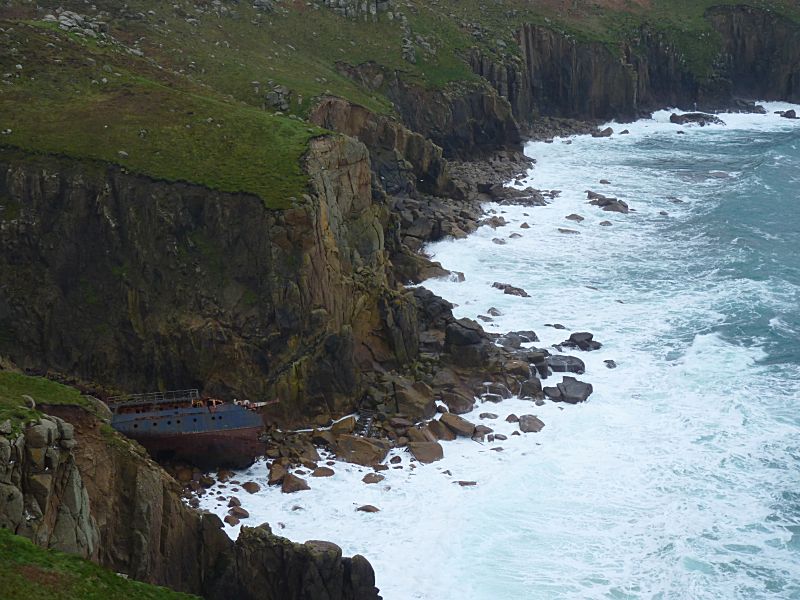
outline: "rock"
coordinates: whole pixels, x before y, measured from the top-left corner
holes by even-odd
[[[443,459],[443,447],[437,442],[410,442],[408,446],[410,452],[420,463],[427,464]]]
[[[229,509],[228,514],[238,519],[245,519],[250,517],[249,512],[240,506],[234,506]]]
[[[336,436],[330,431],[325,431],[313,430],[311,438],[313,443],[327,448],[332,450],[335,449],[336,443]]]
[[[500,396],[501,399],[508,399],[512,397],[513,393],[504,384],[495,382],[490,382],[483,385],[486,391],[483,396],[489,395],[493,395]]]
[[[249,481],[241,485],[244,490],[250,494],[253,494],[257,492],[261,489],[260,485],[255,482]]]
[[[598,224],[601,226],[608,227],[608,226],[612,226],[612,223],[609,221],[602,221]]]
[[[449,346],[465,346],[478,344],[483,340],[482,329],[478,323],[470,319],[462,318],[448,325],[445,331],[445,343]]]
[[[240,520],[236,517],[232,515],[228,515],[224,517],[224,522],[233,527],[239,524]]]
[[[233,496],[231,496],[228,501],[228,507],[231,508],[241,506],[241,502],[237,497]]]
[[[493,238],[492,241],[495,244],[499,245],[503,245],[507,244],[507,241],[503,239],[499,238]]]
[[[389,448],[385,441],[372,438],[359,437],[350,435],[338,436],[335,451],[336,455],[346,461],[365,466],[369,466],[376,463],[382,463],[388,453]]]
[[[593,391],[592,385],[587,383],[582,382],[572,377],[564,376],[562,383],[556,384],[561,396],[561,401],[566,402],[571,404],[575,404],[586,401]]]
[[[473,433],[471,437],[474,440],[483,441],[484,437],[492,433],[493,433],[493,429],[490,428],[484,425],[477,425],[475,428]]]
[[[565,219],[577,222],[581,222],[586,219],[585,218],[577,214],[573,213],[565,217]]]
[[[447,405],[449,412],[456,414],[465,414],[471,411],[474,406],[474,399],[455,392],[444,391],[442,394],[442,401]]]
[[[593,340],[593,334],[586,332],[577,332],[570,335],[569,339],[559,344],[562,346],[581,349],[579,350],[590,351],[601,349],[602,345],[598,342]]]
[[[375,513],[380,511],[380,509],[372,505],[364,505],[359,507],[355,510],[362,512],[371,513]]]
[[[609,359],[603,361],[607,368],[611,369],[615,369],[617,366],[616,361]]]
[[[515,232],[509,235],[510,240],[511,239],[518,239],[524,237],[520,234]]]
[[[281,489],[282,493],[292,493],[300,491],[309,490],[310,488],[305,480],[290,473],[284,476]]]
[[[579,358],[574,356],[564,355],[552,355],[547,358],[547,363],[553,372],[567,372],[579,374],[583,374],[585,371],[585,363]]]
[[[497,415],[493,413],[481,413],[478,418],[492,420],[498,418],[498,415]]]
[[[590,135],[595,138],[599,138],[610,137],[613,133],[613,129],[610,127],[608,127],[599,131],[593,131]]]
[[[468,481],[460,480],[455,483],[457,483],[462,487],[469,487],[476,486],[478,482],[472,481]]]
[[[533,377],[521,382],[519,395],[522,397],[539,398],[543,395],[542,388],[542,384],[540,379],[536,377]]]
[[[519,418],[514,414],[513,413],[509,415],[508,415],[505,420],[510,423],[515,423],[519,422]]]
[[[353,414],[347,417],[336,422],[331,426],[330,431],[335,435],[352,433],[355,429],[357,419]]]
[[[475,429],[475,425],[459,416],[447,413],[441,416],[440,421],[456,434],[456,435],[464,437],[471,437]]]
[[[516,287],[506,283],[494,282],[492,287],[502,290],[504,294],[517,296],[526,298],[531,296],[525,291],[521,288]]]
[[[725,125],[725,122],[713,115],[696,112],[694,113],[688,113],[681,115],[674,113],[670,115],[670,122],[674,124],[683,125],[698,125],[702,127],[711,124]]]
[[[412,428],[407,430],[407,436],[410,442],[436,442],[437,440],[436,436],[431,432],[427,426],[425,426],[418,428]]]
[[[502,315],[502,313],[497,309],[493,307],[491,307],[487,312],[490,316],[497,317]]]
[[[538,433],[546,425],[539,418],[533,415],[522,415],[519,419],[519,429],[524,433]]]
[[[789,119],[796,119],[798,118],[795,110],[793,109],[789,109],[791,110],[784,111],[779,113],[781,117]]]
[[[375,484],[381,482],[386,478],[384,476],[376,473],[369,473],[362,478],[362,482],[366,484]]]
[[[559,226],[558,231],[559,233],[566,234],[579,235],[580,233],[579,231],[571,229],[565,228],[560,228]]]
[[[428,429],[438,440],[449,441],[456,439],[456,434],[449,428],[439,420],[433,420],[428,423]]]
[[[555,402],[561,401],[561,393],[558,387],[551,386],[543,387],[543,392],[546,397]]]
[[[13,431],[10,419],[7,419],[0,424],[0,435],[10,435]]]
[[[620,132],[619,131],[619,135],[626,135],[630,134],[630,131],[627,129],[625,129]]]
[[[287,471],[285,467],[281,464],[277,462],[273,462],[270,466],[269,474],[268,479],[268,485],[276,485],[281,483],[286,475]]]
[[[389,420],[389,424],[395,429],[402,428],[408,428],[413,427],[414,423],[406,418],[398,417],[394,417]]]
[[[495,434],[494,435],[494,439],[498,441],[504,441],[508,439],[507,436],[497,433]]]
[[[598,180],[600,184],[609,185],[611,182],[609,180],[605,179]]]

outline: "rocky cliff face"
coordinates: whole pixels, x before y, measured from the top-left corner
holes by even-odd
[[[486,154],[505,148],[517,148],[521,141],[521,134],[508,101],[483,82],[479,84],[462,84],[445,89],[428,89],[396,79],[389,84],[387,94],[396,105],[405,125],[412,130],[421,134],[442,148],[446,158],[476,159]]]
[[[675,106],[688,109],[698,107],[710,110],[730,107],[736,98],[797,100],[800,95],[800,79],[798,26],[773,13],[748,7],[716,7],[706,16],[719,35],[719,50],[703,77],[690,68],[681,50],[668,42],[665,36],[648,27],[641,28],[635,35],[613,50],[598,42],[584,42],[540,25],[526,25],[516,34],[523,60],[511,58],[502,62],[475,52],[470,61],[474,71],[489,81],[502,97],[508,100],[517,118],[528,122],[538,115],[588,119],[633,119],[645,112],[664,106]]]
[[[18,434],[12,434],[10,428],[5,432],[0,432],[0,526],[32,540],[38,545],[90,558],[98,551],[99,531],[90,509],[89,495],[72,452],[76,444],[73,425],[56,417],[44,416],[39,423]]]
[[[0,277],[3,292],[0,296],[0,352],[25,368],[60,371],[132,391],[160,388],[199,387],[212,394],[260,399],[281,398],[284,416],[333,411],[350,405],[360,390],[360,369],[372,364],[375,343],[391,344],[379,306],[386,289],[386,260],[383,237],[386,209],[372,199],[370,160],[365,146],[344,136],[314,140],[304,165],[310,177],[310,191],[286,211],[267,211],[257,197],[213,192],[196,186],[158,182],[124,173],[116,168],[2,153],[0,157]]]
[[[373,570],[363,557],[344,558],[338,546],[322,542],[294,543],[273,535],[266,525],[254,529],[244,528],[236,543],[228,538],[218,517],[193,511],[182,503],[180,486],[149,458],[138,445],[111,431],[102,421],[76,407],[44,407],[54,415],[47,415],[19,435],[0,434],[0,525],[41,545],[82,555],[129,577],[212,598],[343,600],[378,599]]]
[[[772,13],[745,6],[732,7],[718,7],[709,11],[708,17],[712,25],[722,38],[723,48],[720,58],[720,70],[727,78],[732,95],[769,100],[783,100],[800,103],[800,27]]]

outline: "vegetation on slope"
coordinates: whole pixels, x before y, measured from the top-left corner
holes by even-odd
[[[720,43],[704,15],[711,6],[743,4],[774,11],[800,21],[800,5],[797,0],[506,0],[394,0],[385,14],[345,18],[317,1],[276,0],[272,11],[259,10],[249,2],[130,0],[121,7],[116,1],[40,0],[38,9],[26,0],[7,0],[0,12],[0,45],[10,51],[0,53],[0,133],[0,143],[31,151],[105,161],[163,180],[195,182],[220,191],[254,193],[270,208],[284,208],[305,189],[306,178],[299,164],[311,138],[323,132],[303,120],[318,97],[332,93],[386,115],[395,112],[387,92],[395,77],[435,89],[477,80],[466,62],[471,48],[506,59],[520,59],[513,35],[523,23],[540,23],[583,41],[598,41],[616,50],[645,26],[661,33],[665,42],[681,49],[686,65],[699,77],[708,75]],[[60,6],[88,16],[101,15],[109,28],[109,40],[68,34],[40,19]],[[382,74],[365,81],[350,79],[346,69],[367,63],[379,65]],[[416,60],[408,60],[411,48]]]
[[[130,580],[85,560],[59,552],[39,548],[26,539],[12,534],[7,530],[0,528],[0,596],[5,600],[106,600],[112,598],[124,598],[128,600],[173,600],[197,598],[167,589]]]
[[[32,398],[36,404],[79,406],[93,413],[94,408],[91,402],[84,397],[78,390],[49,380],[41,377],[34,377],[8,371],[0,371],[0,424],[9,419],[13,430],[17,430],[26,423],[37,420],[41,414],[36,410],[29,408],[25,396]]]

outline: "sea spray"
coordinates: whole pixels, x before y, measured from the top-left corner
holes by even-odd
[[[478,407],[467,417],[508,436],[508,440],[484,445],[468,440],[445,443],[445,460],[411,470],[408,454],[400,451],[402,469],[384,470],[385,481],[367,486],[360,480],[370,469],[336,462],[334,478],[310,480],[312,491],[286,495],[265,486],[256,495],[236,492],[251,514],[250,525],[268,521],[276,532],[295,540],[328,539],[342,546],[346,554],[362,553],[373,563],[384,599],[449,598],[800,598],[800,412],[800,356],[796,344],[800,282],[800,212],[796,193],[800,163],[800,125],[773,114],[785,105],[769,104],[767,115],[720,115],[727,125],[682,128],[669,123],[669,111],[626,127],[631,134],[530,144],[526,151],[539,162],[522,184],[562,191],[558,198],[543,208],[487,206],[510,222],[499,229],[482,228],[465,240],[440,242],[427,249],[448,268],[466,273],[465,282],[435,280],[424,285],[458,305],[455,316],[487,316],[490,306],[502,313],[484,324],[489,331],[536,329],[543,348],[564,341],[571,331],[591,330],[604,347],[581,355],[596,393],[583,406],[537,405],[518,399]],[[623,199],[633,210],[628,214],[610,213],[587,204],[586,189]],[[504,420],[508,414],[537,414],[547,425],[539,434],[511,435],[518,427]],[[231,486],[205,495],[202,506],[223,514],[227,508],[214,497],[231,494]],[[491,286],[497,280],[527,289],[531,298],[508,296]],[[258,463],[238,478],[264,480],[265,463]],[[354,510],[365,503],[381,508],[369,515]],[[572,212],[585,218],[579,223],[564,219]],[[482,412],[497,413],[498,419],[478,419]]]

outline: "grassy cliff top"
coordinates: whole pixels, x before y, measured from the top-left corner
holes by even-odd
[[[92,412],[93,406],[78,390],[49,380],[41,377],[34,377],[8,371],[0,371],[0,424],[10,419],[13,429],[17,430],[27,422],[37,420],[40,415],[39,411],[28,408],[25,396],[29,396],[38,404],[78,406]]]
[[[26,539],[12,534],[7,530],[0,528],[0,596],[5,600],[105,600],[113,598],[124,598],[128,600],[174,600],[196,598],[192,596],[171,591],[167,589],[130,580],[86,560],[59,552],[39,548]]]
[[[319,1],[274,0],[272,10],[258,10],[252,2],[181,0],[165,3],[154,0],[130,0],[123,5],[111,0],[40,0],[37,5],[25,0],[7,0],[0,8],[0,129],[0,143],[32,152],[51,153],[117,164],[129,170],[165,180],[194,182],[220,191],[255,193],[271,208],[283,208],[306,189],[307,178],[300,165],[310,138],[323,132],[304,120],[317,97],[331,93],[387,115],[396,112],[386,93],[395,77],[430,88],[476,82],[466,60],[472,48],[507,59],[520,59],[513,36],[525,22],[545,25],[583,41],[598,41],[616,50],[644,25],[662,34],[666,42],[679,47],[689,68],[700,77],[708,74],[720,43],[704,15],[709,8],[719,5],[746,5],[771,10],[800,22],[799,0],[393,0],[379,16],[343,17]],[[104,27],[98,35],[60,31],[58,24],[42,20],[60,8],[72,10]],[[381,67],[362,79],[348,77],[348,68],[369,63]]]
[[[95,41],[64,33],[43,22],[0,21],[5,37],[0,43],[13,51],[0,53],[0,133],[0,143],[25,150],[118,164],[128,170],[165,180],[194,182],[219,191],[252,193],[262,198],[268,208],[283,208],[304,191],[307,179],[300,166],[310,138],[323,132],[318,128],[238,102],[163,69],[116,46],[99,46]]]

